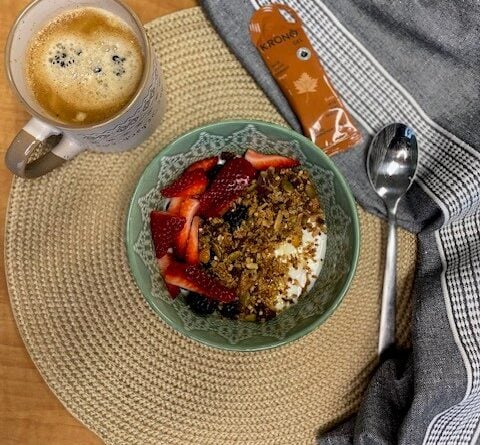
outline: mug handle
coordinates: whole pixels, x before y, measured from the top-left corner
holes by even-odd
[[[47,138],[52,135],[57,135],[61,133],[58,129],[47,124],[33,117],[15,137],[8,149],[5,156],[5,163],[8,169],[16,175],[25,178],[35,178],[43,175],[60,166],[67,160],[72,158],[83,149],[76,141],[69,136],[64,134],[60,142],[50,151],[39,158],[29,163],[28,160],[35,148]]]

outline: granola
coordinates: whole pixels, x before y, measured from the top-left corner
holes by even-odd
[[[222,217],[213,217],[204,221],[199,231],[199,260],[225,287],[236,289],[240,304],[239,319],[250,321],[263,321],[273,318],[276,314],[297,301],[301,293],[312,285],[319,268],[319,241],[327,232],[324,213],[315,188],[306,170],[300,167],[293,169],[270,169],[260,172],[258,176],[235,201],[230,211]],[[302,274],[297,273],[301,268]]]

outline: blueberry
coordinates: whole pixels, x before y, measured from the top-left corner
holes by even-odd
[[[243,221],[247,219],[248,215],[248,207],[241,205],[237,205],[236,208],[226,213],[223,217],[224,221],[228,223],[231,229],[231,230],[235,230],[240,226]]]
[[[211,314],[216,310],[218,306],[217,302],[214,301],[195,292],[190,292],[186,297],[186,302],[192,311],[198,315],[202,315],[203,316]]]
[[[238,317],[240,310],[239,302],[237,301],[233,301],[235,302],[227,303],[223,303],[222,307],[220,309],[220,313],[223,317],[231,319],[235,319]]]
[[[225,160],[223,161],[228,161],[236,157],[235,153],[230,152],[226,151],[225,151],[220,154],[220,159]]]
[[[223,165],[219,164],[216,164],[211,170],[207,172],[207,176],[209,180],[213,180],[221,169],[222,169]]]
[[[103,70],[99,67],[95,67],[93,70],[94,73],[99,73]]]

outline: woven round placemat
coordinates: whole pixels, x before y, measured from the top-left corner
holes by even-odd
[[[123,154],[84,153],[55,172],[37,180],[15,179],[11,190],[6,227],[6,272],[13,311],[24,342],[42,376],[67,409],[109,444],[312,444],[318,431],[331,425],[355,410],[376,360],[378,309],[385,229],[385,223],[359,209],[362,233],[361,255],[357,273],[345,300],[333,316],[315,332],[283,348],[255,353],[230,353],[205,347],[173,331],[151,310],[137,288],[128,266],[124,237],[126,209],[137,178],[151,158],[174,137],[201,124],[227,118],[255,118],[284,124],[283,120],[211,28],[198,7],[158,19],[147,26],[164,71],[169,108],[161,127],[143,146]],[[399,334],[402,343],[408,339],[411,288],[416,254],[415,236],[399,230],[398,282],[399,288]]]

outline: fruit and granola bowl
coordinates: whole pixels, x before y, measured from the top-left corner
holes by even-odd
[[[127,248],[133,273],[142,292],[152,307],[164,320],[184,334],[210,345],[229,349],[246,350],[263,349],[285,343],[306,333],[322,323],[340,302],[347,289],[355,269],[358,253],[358,222],[354,202],[344,180],[328,158],[309,141],[288,129],[261,122],[228,121],[198,129],[179,138],[157,156],[142,175],[131,202],[127,223]]]
[[[186,304],[199,316],[209,315],[216,311],[224,317],[246,321],[268,321],[296,302],[311,286],[321,270],[327,239],[324,215],[317,193],[308,173],[296,159],[274,154],[263,154],[248,148],[242,157],[229,151],[193,162],[171,183],[161,190],[162,197],[168,198],[166,210],[152,210],[150,214],[150,228],[161,275],[172,298],[177,298],[184,290]]]

